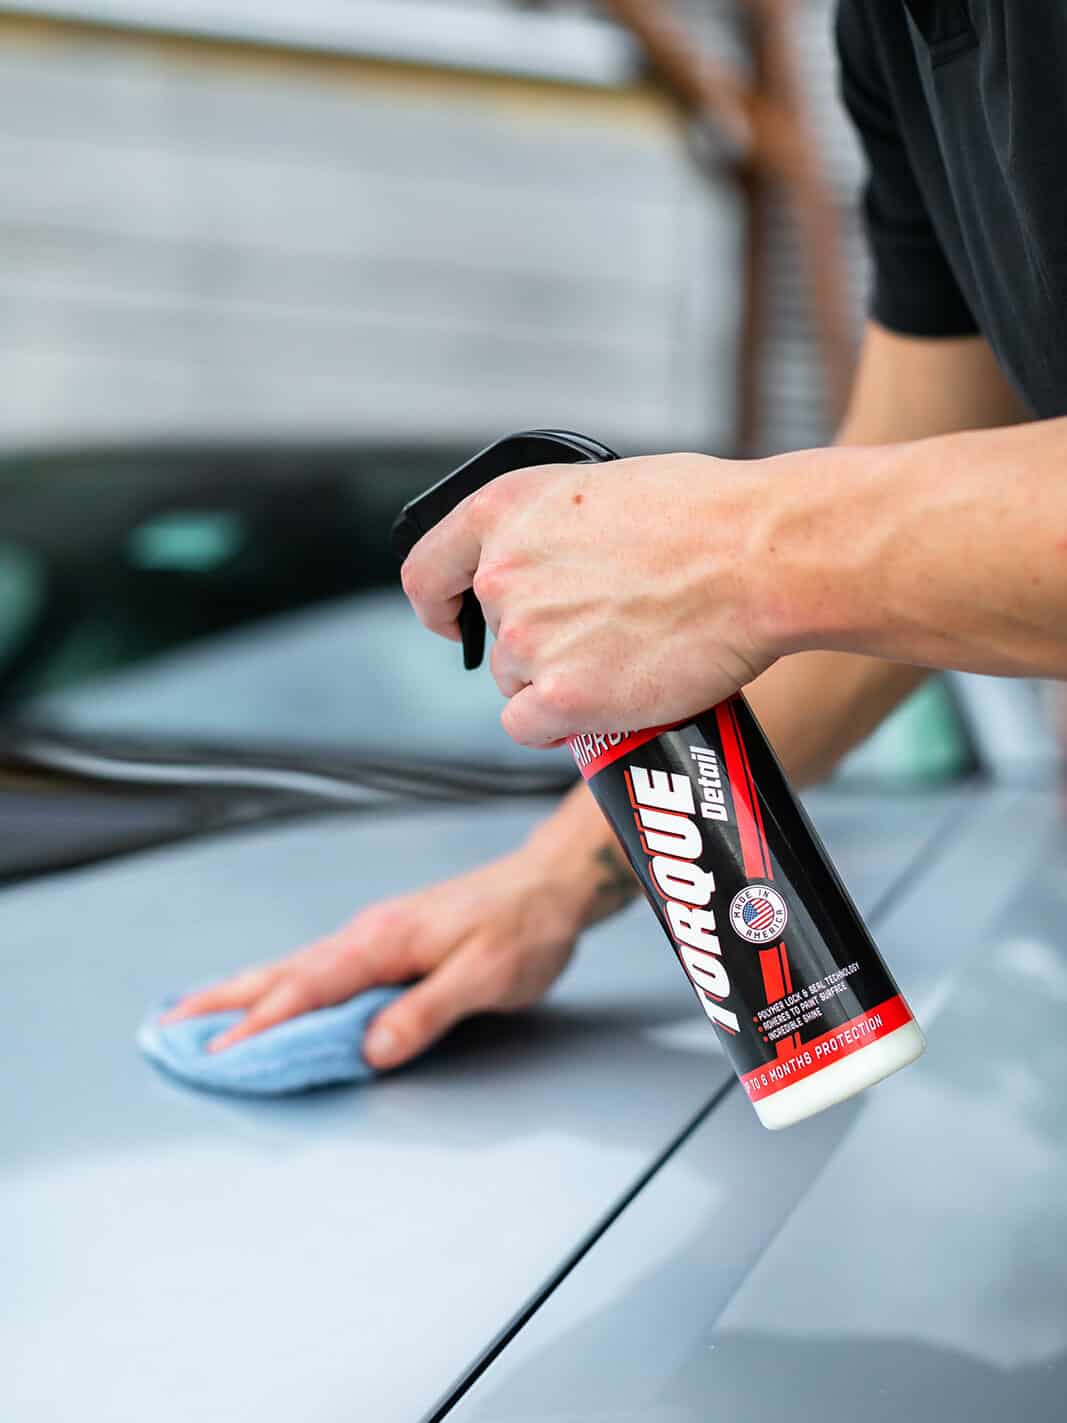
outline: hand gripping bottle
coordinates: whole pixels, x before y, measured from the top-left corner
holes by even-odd
[[[923,1036],[742,694],[672,726],[574,736],[569,744],[578,768],[613,829],[708,1019],[713,1025],[762,1123],[773,1130],[792,1124],[857,1093],[917,1059],[925,1047]],[[394,551],[403,560],[419,538],[468,495],[504,472],[539,464],[607,461],[617,457],[603,445],[567,432],[533,431],[500,440],[404,508],[393,530]],[[466,668],[477,667],[484,652],[485,623],[472,590],[466,590],[460,620]]]

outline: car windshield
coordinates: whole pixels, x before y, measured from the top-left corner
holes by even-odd
[[[566,750],[532,753],[511,743],[499,725],[500,699],[487,669],[465,674],[457,646],[434,637],[419,625],[403,598],[388,535],[402,504],[470,456],[470,447],[220,445],[194,448],[155,446],[7,456],[0,464],[0,722],[98,744],[119,739],[125,748],[212,748],[215,755],[279,756],[291,763],[315,754],[359,758],[363,763],[433,760],[517,771],[532,778],[529,789],[550,789],[574,773]],[[932,682],[846,768],[846,773],[883,781],[943,779],[971,768],[969,749],[943,688]]]
[[[464,673],[458,648],[422,630],[403,597],[389,543],[390,525],[402,504],[471,453],[456,449],[135,450],[11,459],[0,469],[0,702],[5,718],[86,736],[164,743],[193,742],[242,750],[290,748],[511,764],[529,757],[499,729],[499,696],[487,671]]]

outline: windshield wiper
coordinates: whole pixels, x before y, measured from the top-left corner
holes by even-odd
[[[375,752],[347,752],[267,745],[246,751],[206,742],[156,742],[121,736],[80,736],[17,723],[0,729],[0,767],[50,773],[66,778],[130,787],[213,791],[260,792],[340,807],[360,809],[384,800],[425,799],[444,801],[561,794],[575,782],[576,771],[559,761],[541,762],[531,756],[531,766],[420,756],[391,757]]]
[[[558,763],[520,767],[422,757],[397,758],[277,747],[246,752],[205,744],[152,744],[132,738],[75,736],[25,725],[0,727],[0,884],[9,884],[189,839],[312,815],[404,812],[421,803],[474,802],[501,797],[558,795],[572,784],[576,774]]]

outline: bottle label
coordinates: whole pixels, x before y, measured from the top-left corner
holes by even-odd
[[[569,743],[576,762],[612,826],[704,1010],[716,1029],[751,1100],[758,1101],[852,1054],[912,1020],[910,1012],[743,698],[738,695],[688,723],[633,732],[577,736]]]

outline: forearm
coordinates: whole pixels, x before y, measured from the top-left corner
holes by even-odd
[[[807,652],[781,659],[746,689],[746,695],[793,785],[806,786],[825,777],[846,753],[865,739],[928,675],[925,669],[837,652]]]
[[[786,772],[796,785],[804,786],[825,777],[846,753],[865,739],[928,675],[925,669],[837,651],[808,651],[779,659],[745,691]],[[981,423],[983,414],[992,410],[1005,420],[1017,417],[1010,391],[991,381],[992,360],[986,345],[972,341],[952,342],[954,359],[961,369],[949,396],[939,365],[947,356],[944,342],[928,350],[878,330],[868,333],[849,410],[834,443],[839,447],[878,445],[885,440],[917,439]]]
[[[797,467],[783,473],[783,497],[759,536],[767,551],[763,608],[770,624],[766,634],[778,651],[839,650],[901,662],[1006,675],[1067,676],[1067,443],[1067,419],[961,434],[884,447],[813,452],[784,457]]]

